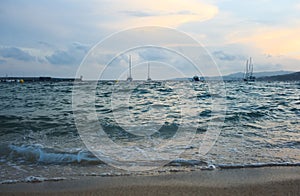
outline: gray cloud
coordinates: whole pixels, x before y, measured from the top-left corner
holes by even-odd
[[[219,59],[219,60],[230,61],[241,60],[246,59],[243,56],[239,55],[232,55],[228,54],[223,51],[215,51],[214,53],[213,51],[213,56]]]
[[[2,59],[0,59],[0,64],[4,64],[8,61],[6,61]]]
[[[74,42],[67,50],[56,50],[52,55],[44,57],[48,60],[48,62],[54,65],[79,65],[82,60],[87,52],[89,47],[86,45],[82,44],[78,42]]]
[[[144,49],[138,52],[138,55],[143,59],[147,61],[160,61],[170,58],[170,54],[167,54],[163,49],[155,48],[146,48],[148,49]]]
[[[81,50],[85,52],[89,52],[88,51],[90,47],[89,45],[83,44],[79,42],[74,42],[72,45],[72,47],[78,50]]]
[[[157,16],[157,14],[143,11],[121,11],[121,13],[123,13],[129,16],[140,17],[146,17],[153,16]]]
[[[43,47],[48,48],[53,48],[55,47],[51,44],[47,42],[43,41],[38,41],[38,44]]]
[[[36,58],[28,53],[29,52],[23,51],[23,50],[16,47],[3,47],[5,48],[0,48],[0,56],[5,58],[9,58],[17,60],[26,61],[24,62],[34,61],[35,59]]]
[[[65,51],[57,50],[59,51],[55,51],[51,56],[46,56],[46,59],[52,64],[56,65],[71,64],[77,63],[77,57],[73,56],[73,55],[66,51]]]

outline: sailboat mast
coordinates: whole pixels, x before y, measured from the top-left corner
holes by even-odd
[[[246,65],[246,70],[244,76],[244,81],[255,81],[255,77],[253,75],[253,66],[254,68],[252,58],[251,56],[248,60],[247,58]]]
[[[150,77],[150,67],[149,66],[150,66],[148,62],[148,77],[149,79]]]
[[[131,59],[131,55],[129,55],[129,78],[133,77],[131,75],[131,62],[132,64]]]
[[[252,57],[250,57],[249,68],[249,73],[250,77],[252,77],[253,71]]]
[[[246,79],[248,79],[249,69],[249,61],[247,58],[246,65],[245,78]]]
[[[129,55],[129,73],[128,74],[127,81],[132,81],[133,80],[132,77],[131,70],[132,62],[131,55]]]
[[[150,63],[148,61],[148,76],[147,80],[150,81],[151,80],[150,75]]]
[[[253,76],[253,62],[251,58],[251,76]]]

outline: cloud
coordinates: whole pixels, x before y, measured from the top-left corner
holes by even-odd
[[[300,12],[295,12],[294,3],[280,2],[276,3],[269,1],[270,7],[258,6],[263,4],[267,5],[269,2],[262,2],[250,1],[245,3],[248,6],[234,6],[233,3],[242,4],[246,2],[226,1],[223,3],[217,3],[219,8],[219,12],[215,17],[210,20],[202,22],[195,22],[179,26],[180,28],[199,40],[206,46],[209,51],[216,51],[211,53],[215,58],[215,60],[223,74],[227,74],[244,70],[244,59],[252,56],[255,62],[255,71],[269,71],[281,69],[286,70],[299,70],[300,58],[300,41],[299,37],[300,31],[299,27],[300,25],[298,18],[300,17]],[[242,7],[249,7],[246,11]]]
[[[273,56],[282,56],[282,55],[293,58],[300,59],[300,41],[299,36],[300,32],[300,28],[296,27],[297,28],[262,28],[257,30],[257,32],[252,35],[249,35],[245,37],[239,37],[235,38],[235,42],[245,43],[245,44],[254,46],[260,49],[264,53],[266,53]]]
[[[56,1],[41,1],[29,0],[25,2],[19,1],[5,1],[0,2],[0,42],[4,47],[0,47],[0,63],[2,67],[7,66],[9,70],[14,64],[16,71],[23,69],[34,71],[34,67],[49,73],[58,73],[69,74],[71,70],[76,71],[75,65],[79,64],[87,52],[90,46],[81,43],[96,43],[112,33],[133,27],[142,26],[161,26],[174,27],[191,35],[205,45],[213,54],[222,71],[229,73],[244,70],[244,58],[251,56],[255,59],[255,69],[277,69],[281,64],[283,69],[299,70],[300,55],[299,50],[299,31],[300,4],[296,1],[281,1],[275,2],[270,0],[254,1],[239,1],[217,0],[206,1],[198,0],[164,0],[160,1],[120,0],[89,0],[88,2],[76,0]],[[140,59],[167,62],[171,64],[180,65],[185,69],[184,64],[174,55],[169,55],[152,50],[136,54]],[[127,56],[119,61],[127,68]],[[114,54],[102,55],[109,60],[114,57]],[[113,45],[122,44],[116,41]],[[120,65],[117,60],[115,66]]]
[[[89,46],[82,44],[78,42],[74,42],[67,50],[57,50],[53,52],[54,53],[50,55],[45,57],[48,61],[50,63],[54,65],[79,65],[82,60],[87,52],[89,48]]]
[[[195,13],[189,10],[183,10],[176,12],[173,14],[187,15],[195,15],[198,13]]]
[[[148,48],[146,49],[140,50],[138,53],[139,57],[146,61],[160,61],[165,60],[169,58],[170,58],[170,54],[167,54],[164,50],[160,49],[160,50],[157,48]]]
[[[194,0],[174,0],[152,1],[129,0],[124,4],[123,0],[117,0],[113,2],[113,9],[108,14],[122,13],[117,17],[117,20],[110,21],[111,25],[120,27],[137,26],[160,26],[177,27],[182,24],[195,21],[203,21],[208,20],[212,18],[219,12],[217,7],[200,1]]]
[[[72,49],[73,48],[80,51],[87,52],[88,52],[88,51],[90,48],[90,46],[86,44],[83,44],[79,42],[75,42],[71,44],[73,45],[72,46],[71,51]]]
[[[53,48],[55,47],[51,44],[47,42],[43,41],[38,41],[38,44],[42,47],[49,48]]]
[[[51,64],[58,65],[72,64],[77,63],[77,60],[73,55],[66,51],[62,51],[58,50],[59,51],[55,51],[51,56],[47,56],[46,58]]]
[[[8,61],[2,59],[0,59],[0,64],[4,64]]]
[[[36,60],[35,59],[35,57],[31,55],[27,52],[19,48],[15,47],[2,47],[4,48],[0,48],[0,55],[1,57],[13,59],[27,62]]]
[[[246,58],[240,55],[232,55],[228,54],[223,51],[215,51],[214,53],[213,51],[213,56],[219,59],[220,60],[228,61],[232,61],[244,59]]]
[[[172,12],[174,11],[168,11],[162,12],[154,10],[150,11],[143,11],[137,10],[135,11],[121,11],[121,13],[124,13],[128,15],[128,16],[141,17],[157,17],[161,16],[176,15],[196,15],[198,14],[189,10],[183,10]]]
[[[121,11],[121,13],[124,13],[128,15],[128,16],[141,17],[157,16],[157,14],[143,11]]]

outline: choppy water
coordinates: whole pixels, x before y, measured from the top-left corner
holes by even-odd
[[[221,103],[215,103],[215,97],[221,96],[218,82],[209,84],[204,83],[174,82],[135,82],[131,83],[99,82],[95,91],[93,83],[87,82],[77,83],[74,88],[81,89],[75,93],[76,105],[72,107],[72,99],[73,83],[27,83],[23,84],[9,83],[0,83],[0,180],[15,179],[25,179],[29,176],[58,177],[88,175],[109,175],[107,171],[112,174],[117,172],[126,173],[108,165],[118,159],[122,160],[116,164],[123,164],[145,161],[161,162],[168,165],[158,169],[161,171],[171,171],[170,166],[178,169],[185,168],[205,167],[212,164],[218,167],[252,166],[271,165],[300,165],[300,83],[272,83],[258,82],[250,84],[238,82],[225,82],[226,94]],[[200,145],[206,142],[210,133],[214,134],[211,147],[206,155],[201,149],[206,147]],[[95,148],[106,148],[97,159],[89,150]],[[93,130],[96,135],[92,137],[89,143],[83,143],[81,136],[87,133],[93,135]],[[104,138],[109,139],[115,146],[107,147]],[[96,114],[97,123],[94,118],[90,113]],[[103,132],[99,132],[98,127],[103,127]],[[126,147],[118,150],[116,146]],[[73,112],[77,115],[75,120]]]

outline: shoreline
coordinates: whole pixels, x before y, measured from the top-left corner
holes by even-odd
[[[250,168],[239,168],[229,169],[207,170],[158,175],[140,176],[120,176],[112,177],[90,176],[76,177],[61,181],[51,181],[36,183],[27,183],[5,184],[0,184],[0,195],[296,195],[300,193],[300,167],[296,166],[292,167],[272,167]]]

